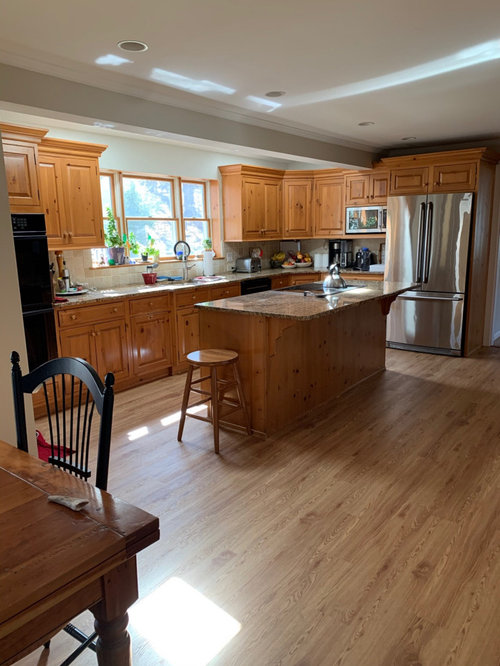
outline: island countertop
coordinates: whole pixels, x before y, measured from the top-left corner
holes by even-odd
[[[368,301],[381,300],[390,297],[395,297],[413,287],[413,284],[398,282],[373,282],[341,292],[323,297],[318,297],[310,293],[290,290],[276,291],[267,291],[197,304],[196,307],[202,309],[236,314],[300,320],[308,320],[324,316],[357,306]]]

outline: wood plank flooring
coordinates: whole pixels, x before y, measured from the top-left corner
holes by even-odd
[[[387,371],[352,390],[325,410],[314,413],[284,433],[264,440],[228,431],[221,433],[221,456],[214,455],[210,426],[191,419],[186,422],[183,444],[176,443],[176,413],[180,407],[184,374],[117,394],[109,488],[112,493],[161,517],[161,541],[139,555],[140,596],[144,598],[172,577],[181,578],[241,623],[241,630],[210,663],[216,666],[499,666],[500,653],[500,349],[491,348],[465,359],[387,350]],[[131,624],[135,666],[182,663],[168,660]],[[20,664],[58,664],[72,649],[73,641],[61,633],[53,639],[50,651],[37,650]],[[95,664],[95,656],[87,651],[75,664]],[[89,625],[90,614],[83,615],[77,624]],[[192,629],[191,642],[201,640]]]

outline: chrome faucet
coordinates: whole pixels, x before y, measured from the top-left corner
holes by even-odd
[[[196,264],[194,263],[190,265],[189,265],[187,261],[187,257],[182,259],[182,273],[183,281],[188,281],[189,277],[189,270],[194,267],[195,267]]]

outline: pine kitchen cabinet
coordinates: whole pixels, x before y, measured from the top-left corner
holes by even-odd
[[[173,363],[172,338],[172,298],[170,293],[129,299],[131,339],[131,350],[133,374],[139,381],[148,380],[169,374]]]
[[[2,137],[2,142],[7,183],[9,204],[11,213],[43,213],[40,199],[37,164],[38,160],[38,146],[48,130],[45,130],[0,123],[0,130]]]
[[[250,241],[280,239],[282,235],[282,171],[244,165],[229,165],[219,167],[222,179],[222,193],[224,224],[224,241]]]
[[[44,138],[39,149],[39,172],[42,208],[45,215],[49,249],[55,250],[104,247],[99,170],[99,157],[107,146],[99,144],[91,144],[51,138]]]
[[[389,186],[389,172],[382,170],[374,169],[370,171],[355,172],[345,175],[345,206],[384,205],[387,203],[387,199]]]
[[[284,224],[283,237],[296,239],[312,237],[313,233],[312,204],[312,200],[314,179],[310,172],[303,172],[291,171],[285,173],[283,180],[283,190]]]
[[[322,173],[316,171],[314,179],[313,227],[313,236],[319,238],[337,237],[344,233],[345,210],[344,207],[344,175],[333,175],[329,172]]]
[[[94,367],[101,378],[108,372],[112,372],[115,376],[115,382],[118,388],[126,384],[129,378],[129,348],[128,331],[126,318],[127,309],[125,300],[113,300],[108,303],[61,308],[57,310],[58,330],[58,342],[60,356],[70,356],[82,358],[87,361]]]

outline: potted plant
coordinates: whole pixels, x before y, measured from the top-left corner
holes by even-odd
[[[129,249],[130,254],[134,255],[138,255],[140,252],[140,246],[134,233],[135,232],[130,232],[128,236],[127,244]]]
[[[147,261],[148,257],[154,260],[158,260],[160,254],[160,250],[154,247],[155,243],[155,239],[148,234],[148,239],[147,244],[141,247],[141,257],[143,261]]]
[[[109,251],[109,258],[108,263],[111,265],[120,264],[124,264],[124,257],[125,243],[120,235],[118,231],[117,225],[112,209],[108,207],[106,208],[107,216],[107,222],[105,232],[105,243]]]

